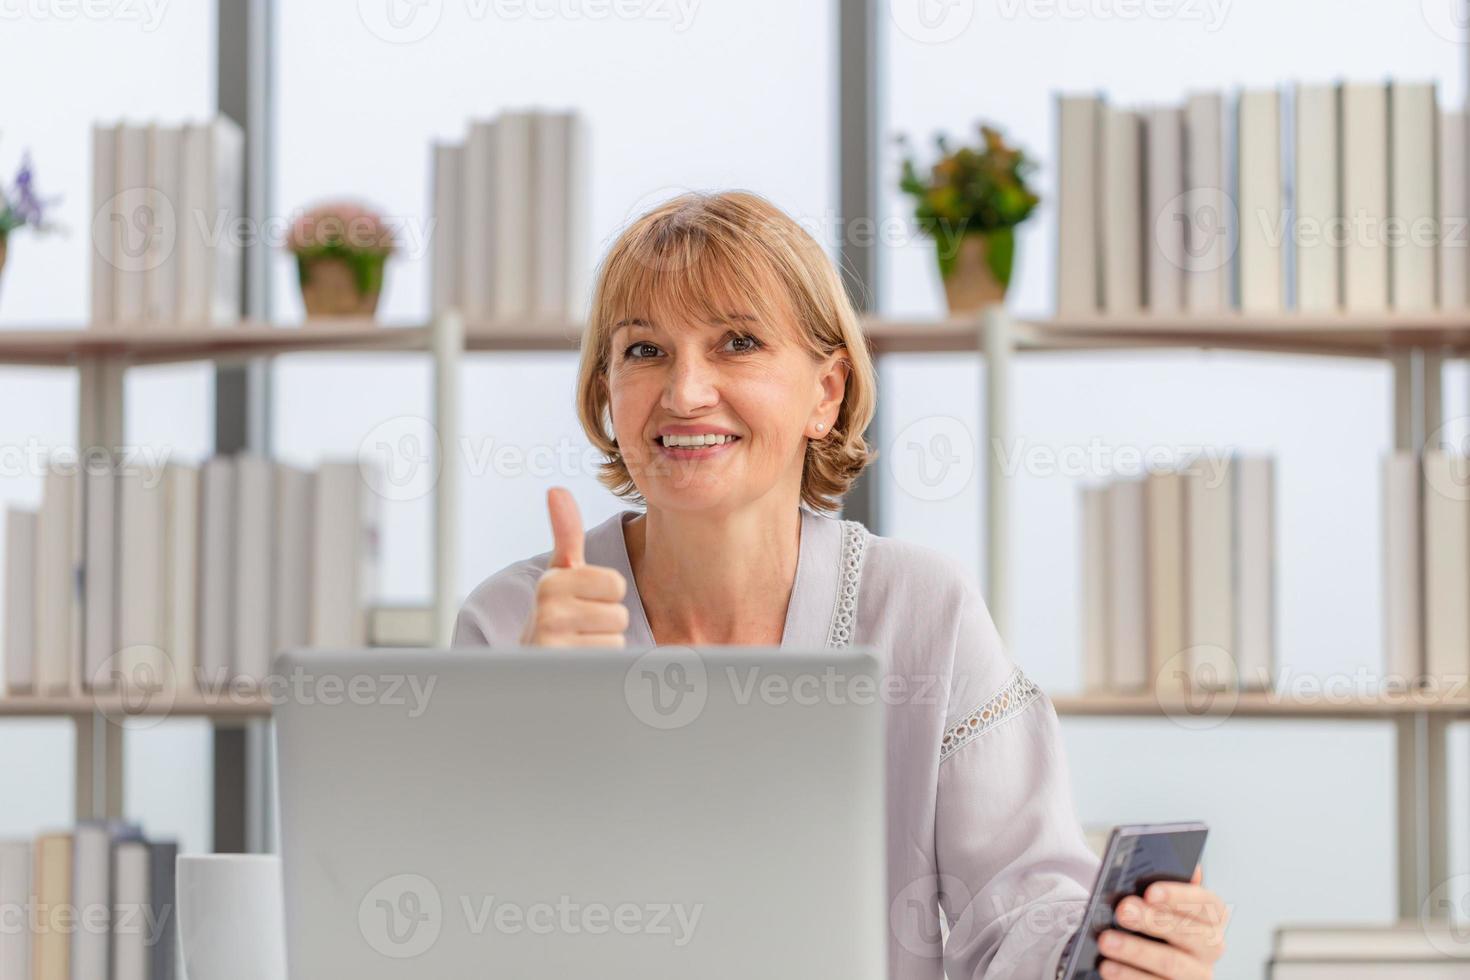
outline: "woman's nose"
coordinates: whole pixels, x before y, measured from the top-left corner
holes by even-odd
[[[688,416],[713,406],[719,401],[714,371],[699,358],[680,358],[675,360],[669,374],[662,401],[662,407],[671,414]]]

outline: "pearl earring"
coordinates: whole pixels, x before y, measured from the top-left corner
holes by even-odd
[[[816,424],[816,430],[819,432],[823,431],[824,427],[824,423],[818,422]]]

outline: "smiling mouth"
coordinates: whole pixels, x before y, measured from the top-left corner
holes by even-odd
[[[721,452],[740,441],[740,437],[731,435],[697,435],[695,436],[667,436],[655,438],[653,442],[662,452],[678,457],[690,457],[694,458],[711,455]]]

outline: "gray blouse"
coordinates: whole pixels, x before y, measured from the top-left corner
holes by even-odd
[[[1075,813],[1055,712],[1048,698],[1007,657],[975,581],[963,568],[931,549],[869,533],[862,525],[802,509],[798,564],[780,646],[791,650],[860,645],[883,652],[889,672],[903,676],[913,695],[888,705],[887,791],[888,883],[890,897],[889,976],[895,980],[942,980],[947,965],[949,978],[1051,978],[1067,937],[1077,928],[1099,863],[1087,846]],[[456,620],[453,646],[514,646],[533,603],[535,585],[549,560],[549,552],[511,564],[473,590]],[[629,648],[655,644],[628,560],[623,525],[638,512],[623,511],[586,532],[585,561],[619,570],[628,582]]]

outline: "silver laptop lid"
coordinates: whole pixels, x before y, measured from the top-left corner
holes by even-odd
[[[280,817],[291,977],[351,976],[356,980],[465,977],[741,978],[878,978],[884,973],[886,924],[881,667],[865,650],[802,652],[755,649],[662,647],[643,651],[366,651],[289,653],[276,662],[290,694],[276,707]]]

